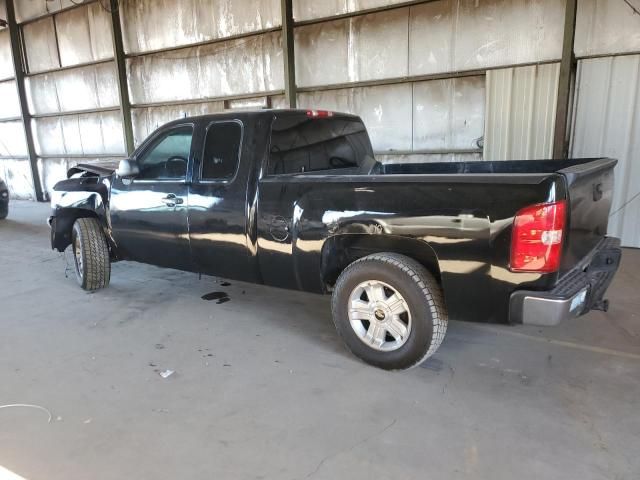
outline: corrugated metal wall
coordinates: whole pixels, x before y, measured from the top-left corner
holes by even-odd
[[[485,160],[534,159],[552,159],[559,74],[559,63],[495,70],[487,72],[487,97],[484,148],[484,156]]]
[[[563,0],[481,0],[442,0],[420,3],[396,0],[294,0],[295,33],[296,69],[300,105],[342,110],[362,115],[370,128],[372,141],[382,161],[449,161],[482,158],[481,140],[485,121],[485,69],[559,59],[562,34]],[[181,116],[256,105],[284,106],[284,85],[280,1],[270,0],[120,0],[120,6],[135,143],[139,144],[157,125]],[[76,7],[70,0],[16,0],[18,21],[22,23],[28,69],[27,90],[36,147],[44,190],[48,190],[70,162],[124,156],[109,15],[97,1]],[[16,132],[21,123],[0,122],[0,139],[5,145],[0,163],[10,178],[19,167],[20,175],[28,173],[24,143]],[[0,32],[0,75],[12,76],[7,39]],[[32,190],[22,181],[11,182],[14,196],[32,196]],[[331,17],[395,4],[397,8],[346,18]],[[425,81],[418,78],[427,75],[457,76],[459,72],[469,72],[469,76]],[[12,98],[0,111],[0,115],[15,115],[17,102]],[[13,85],[0,83],[0,92],[10,91]],[[372,81],[383,83],[375,86],[359,84]],[[55,16],[39,17],[48,12],[56,12]]]
[[[350,87],[349,83],[430,75],[445,75],[460,72],[491,69],[523,63],[545,62],[560,59],[561,53],[564,0],[511,1],[497,0],[469,1],[440,0],[384,12],[302,26],[296,29],[296,79],[303,92],[299,96],[299,105],[344,110],[362,115],[369,127],[374,147],[383,161],[451,161],[482,159],[481,141],[484,134],[486,96],[484,74],[465,78],[400,83],[373,87]],[[296,19],[306,20],[397,2],[342,0],[323,2],[300,0],[294,3]]]
[[[565,0],[552,0],[293,0],[295,27],[296,70],[299,106],[344,110],[361,115],[369,127],[374,146],[383,162],[448,161],[519,158],[547,158],[551,156]],[[171,119],[233,108],[285,106],[280,0],[119,0],[135,141],[137,145],[154,129]],[[73,162],[123,157],[124,149],[109,13],[95,0],[79,6],[80,0],[15,0],[17,18],[23,32],[28,69],[26,88],[43,188],[47,191]],[[628,201],[640,181],[636,144],[619,132],[630,131],[629,139],[638,136],[629,88],[610,89],[603,98],[604,78],[636,83],[626,59],[581,60],[577,92],[573,155],[615,155],[621,157],[618,183],[616,206]],[[577,57],[640,53],[640,20],[622,0],[579,0],[575,50]],[[0,30],[0,175],[8,179],[13,197],[33,197],[33,193],[6,28]],[[612,232],[622,232],[626,243],[639,246],[637,203],[632,203],[612,218]],[[612,132],[600,145],[594,141],[605,128]],[[601,115],[600,109],[622,113]],[[4,11],[4,0],[0,0],[0,17]]]
[[[64,177],[64,167],[77,160],[90,161],[109,155],[124,155],[123,138],[112,46],[110,15],[97,1],[76,7],[70,0],[39,1],[35,0],[19,0],[15,2],[17,22],[27,22],[22,25],[25,60],[28,70],[25,86],[29,111],[32,116],[32,130],[43,187],[48,190],[56,181]],[[20,116],[18,99],[14,81],[0,82],[2,97],[0,104],[0,175],[7,179],[13,198],[34,198],[34,192],[21,120],[6,120]],[[0,77],[14,76],[7,30],[0,30]],[[60,12],[54,16],[37,18],[53,11]]]
[[[609,228],[610,234],[621,237],[624,246],[640,247],[640,55],[631,55],[583,60],[579,62],[578,71],[574,127],[571,154],[578,157],[588,157],[605,156],[617,158],[619,163],[615,173],[615,190]]]
[[[617,158],[619,162],[615,174],[615,189],[612,212],[609,224],[609,233],[621,237],[624,246],[640,248],[640,15],[635,14],[625,1],[595,0],[579,0],[578,7],[575,53],[579,59],[576,83],[574,115],[571,139],[571,156],[607,156]]]
[[[470,151],[477,154],[481,153],[477,144],[483,135],[485,94],[485,76],[471,76],[462,78],[437,80],[380,86],[342,89],[299,94],[299,103],[302,108],[320,108],[338,111],[357,112],[363,119],[371,135],[374,148],[379,153],[388,155],[397,154],[410,156],[409,152],[417,152],[413,161],[424,160],[423,156],[445,152]]]
[[[0,177],[6,180],[12,197],[30,199],[34,198],[30,167],[27,157],[27,149],[20,114],[19,100],[15,83],[8,29],[0,27]],[[0,18],[6,18],[6,12],[4,0],[0,0]]]
[[[578,6],[575,45],[575,53],[577,57],[626,53],[636,53],[640,51],[640,16],[636,14],[624,0],[578,0]],[[629,0],[630,4],[640,8],[638,0]]]

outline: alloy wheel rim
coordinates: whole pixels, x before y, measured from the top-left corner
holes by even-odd
[[[375,280],[359,283],[352,291],[349,298],[348,316],[351,327],[360,340],[368,346],[376,350],[387,352],[397,350],[405,344],[411,334],[411,314],[408,304],[402,295],[393,287],[387,283]]]

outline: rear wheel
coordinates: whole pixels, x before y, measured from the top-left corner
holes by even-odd
[[[86,290],[96,290],[108,286],[110,279],[110,261],[108,245],[101,226],[96,218],[80,218],[73,224],[72,241],[76,278],[80,286]]]
[[[337,330],[349,349],[357,356],[369,364],[389,370],[407,369],[419,364],[435,353],[445,336],[448,321],[441,290],[435,279],[421,264],[406,256],[390,253],[380,253],[367,256],[354,262],[343,271],[335,285],[332,302],[333,319]]]

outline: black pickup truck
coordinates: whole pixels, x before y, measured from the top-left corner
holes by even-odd
[[[314,110],[265,110],[254,112],[236,112],[181,119],[159,128],[120,166],[80,165],[69,170],[69,178],[56,184],[52,196],[51,247],[61,251],[72,245],[78,282],[88,291],[108,286],[111,261],[129,260],[289,289],[331,294],[334,326],[351,351],[366,362],[387,369],[405,369],[433,355],[445,336],[448,318],[474,321],[549,325],[608,305],[603,296],[620,262],[619,240],[606,236],[616,160],[606,159],[400,164],[381,164],[375,160],[366,128],[357,116]]]

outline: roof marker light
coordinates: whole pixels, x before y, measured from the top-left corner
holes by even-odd
[[[310,118],[326,118],[331,117],[333,116],[333,112],[325,110],[307,110],[306,115]]]

